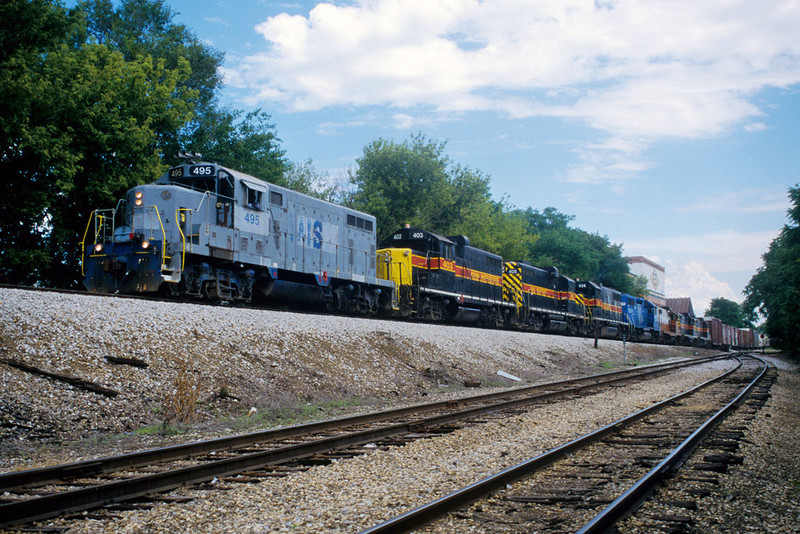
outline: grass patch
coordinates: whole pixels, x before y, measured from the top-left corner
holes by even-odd
[[[258,427],[288,426],[337,417],[349,412],[353,408],[369,404],[370,400],[350,397],[342,399],[323,400],[311,402],[304,402],[296,401],[291,403],[283,402],[276,405],[274,402],[262,407],[255,406],[255,412],[222,420],[231,429],[241,431],[249,428]]]
[[[187,433],[190,427],[185,425],[169,424],[165,422],[164,423],[146,426],[133,431],[133,434],[137,436],[155,436],[164,437],[177,435]]]

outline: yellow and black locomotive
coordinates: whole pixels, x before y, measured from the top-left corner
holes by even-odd
[[[468,238],[464,236],[445,237],[419,229],[406,227],[395,232],[378,251],[379,261],[378,277],[393,281],[398,290],[392,306],[395,315],[438,321],[464,322],[497,327],[504,326],[511,304],[503,300],[503,261],[500,256],[471,246]]]

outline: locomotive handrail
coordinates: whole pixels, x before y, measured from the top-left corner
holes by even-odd
[[[98,238],[104,224],[103,218],[109,218],[101,214],[104,212],[111,212],[110,218],[112,222],[112,240],[115,231],[116,209],[114,209],[98,209],[91,212],[81,243],[81,276],[85,275],[85,268],[84,259],[86,255],[86,241],[93,219],[95,222],[95,231],[93,240],[93,244],[97,244]]]
[[[166,243],[167,245],[166,232],[163,223],[160,216],[160,213],[157,206],[153,205],[146,206],[134,206],[134,214],[137,209],[143,210],[152,209],[158,222],[161,232],[162,241],[161,252],[161,270],[164,271],[166,266],[166,261],[167,257],[166,252]],[[152,228],[150,231],[153,232]],[[171,255],[169,258],[171,259]]]
[[[182,272],[185,264],[186,246],[186,236],[183,231],[181,217],[180,219],[181,212],[186,212],[190,213],[196,210],[192,210],[189,208],[178,208],[176,211],[176,215],[175,220],[178,221],[178,228],[181,238],[182,246],[182,250],[180,267],[180,271]]]
[[[86,228],[81,242],[81,262],[80,260],[81,268],[81,276],[85,276],[85,266],[84,261],[86,249],[85,246],[86,238],[88,234],[89,228],[97,210],[93,210],[87,222]]]
[[[203,195],[196,209],[188,208],[177,208],[175,218],[177,222],[178,229],[181,237],[182,247],[180,270],[182,272],[185,266],[186,246],[186,236],[183,231],[180,218],[180,212],[184,211],[188,213],[199,212],[203,204],[209,196],[210,192],[206,191]]]

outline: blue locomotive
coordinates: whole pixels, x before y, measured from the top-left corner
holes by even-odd
[[[355,313],[376,313],[382,292],[391,290],[391,282],[376,277],[376,230],[373,216],[315,198],[212,163],[188,161],[170,169],[155,182],[132,188],[114,209],[97,210],[91,214],[84,238],[83,270],[85,287],[91,292],[114,293],[152,293],[226,301],[287,300],[294,303],[323,304],[327,309]]]

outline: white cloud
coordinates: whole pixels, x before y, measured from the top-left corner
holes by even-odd
[[[628,241],[624,243],[625,254],[631,256],[642,255],[665,267],[666,273],[666,296],[671,297],[692,297],[695,313],[702,313],[708,306],[712,298],[723,297],[738,302],[742,301],[742,292],[747,282],[762,264],[762,256],[768,249],[770,243],[778,235],[778,231],[766,232],[738,232],[730,230],[696,235],[661,237],[655,240]]]
[[[766,213],[786,213],[789,208],[789,201],[784,187],[777,186],[769,189],[755,188],[736,191],[721,191],[713,196],[698,199],[695,203],[674,208],[677,213],[739,213],[743,214]]]
[[[404,113],[398,113],[392,116],[394,127],[401,130],[409,130],[418,129],[422,127],[428,128],[435,127],[438,122],[436,119],[424,116],[414,116]]]
[[[387,106],[404,111],[399,118],[414,108],[446,115],[477,110],[496,111],[515,118],[546,116],[577,120],[608,135],[608,142],[582,147],[579,162],[563,179],[580,182],[626,178],[649,167],[642,155],[650,143],[662,138],[705,139],[738,128],[754,132],[766,127],[757,120],[764,113],[750,100],[762,89],[800,84],[800,41],[796,37],[800,3],[790,0],[698,2],[694,0],[610,1],[606,2],[531,0],[362,0],[349,5],[318,4],[306,16],[279,14],[255,26],[267,41],[263,51],[240,60],[224,71],[229,84],[247,91],[250,104],[278,103],[293,111],[316,110],[331,106]]]
[[[713,298],[723,297],[740,303],[742,298],[734,292],[728,283],[719,280],[707,270],[704,266],[697,262],[679,263],[667,261],[665,267],[667,296],[671,298],[676,297],[691,297],[695,314],[700,315],[708,308]]]
[[[210,23],[226,27],[229,27],[230,25],[227,21],[220,17],[204,17],[203,20]]]
[[[769,245],[777,236],[780,231],[754,232],[740,232],[732,230],[725,231],[666,237],[660,237],[656,240],[649,239],[625,241],[624,246],[626,255],[642,255],[651,258],[655,257],[666,258],[677,263],[687,264],[691,261],[696,261],[703,265],[711,272],[717,273],[750,272],[754,273],[762,264],[762,256],[768,249]]]
[[[756,122],[754,123],[746,124],[744,128],[745,128],[746,131],[751,132],[756,132],[763,131],[768,129],[767,125],[761,122]]]

